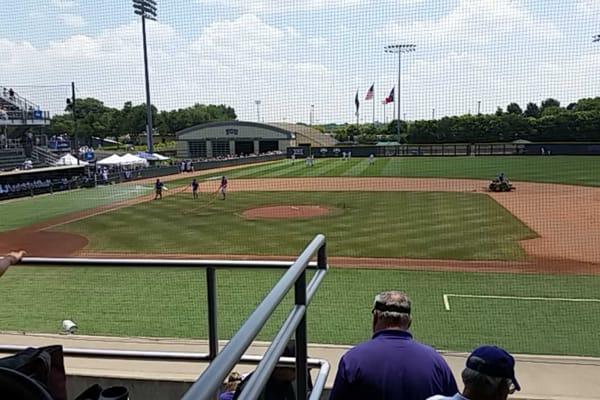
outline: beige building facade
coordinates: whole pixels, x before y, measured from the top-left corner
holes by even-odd
[[[289,130],[267,124],[239,121],[224,121],[199,125],[177,132],[177,158],[210,158],[222,156],[256,154],[277,151],[285,152],[288,147],[296,145],[296,135]]]

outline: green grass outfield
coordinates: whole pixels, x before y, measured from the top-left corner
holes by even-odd
[[[366,158],[355,158],[345,162],[338,159],[317,159],[314,167],[310,168],[306,167],[303,160],[298,160],[293,164],[288,160],[237,169],[226,173],[231,179],[244,178],[293,177],[312,176],[358,176],[439,177],[489,179],[504,171],[510,179],[526,181],[600,186],[600,156],[553,156],[549,157],[533,156],[491,156],[489,157],[425,157],[377,158],[374,165],[369,166]],[[149,192],[152,187],[127,184],[101,187],[14,200],[0,203],[0,232],[14,229],[68,213],[89,209],[134,197]],[[186,178],[169,183],[169,187],[190,184],[190,179]],[[221,174],[198,172],[200,179],[210,179]]]
[[[55,193],[0,202],[0,232],[18,228],[40,222],[69,213],[81,211],[98,207],[133,198],[150,193],[152,189],[151,185],[142,186],[142,185],[128,183],[128,184],[101,186],[94,188],[60,192]]]
[[[478,260],[522,260],[525,255],[517,241],[537,237],[532,231],[485,194],[427,192],[240,192],[230,194],[226,201],[214,200],[214,195],[203,194],[201,200],[194,200],[189,193],[167,197],[163,200],[143,203],[85,219],[60,227],[62,231],[81,234],[90,240],[87,250],[112,252],[157,253],[296,255],[316,233],[326,234],[329,255],[360,257],[394,257]],[[292,205],[311,204],[328,206],[334,210],[330,216],[306,219],[249,220],[240,215],[244,210],[272,204],[287,204]]]
[[[329,177],[373,176],[394,177],[425,177],[491,179],[503,171],[511,180],[600,186],[600,156],[553,156],[549,157],[533,156],[492,156],[488,157],[426,157],[376,158],[375,163],[369,166],[367,158],[356,158],[346,161],[339,159],[317,158],[313,167],[307,167],[303,159],[297,159],[293,164],[290,159],[275,163],[239,169],[227,173],[228,178],[260,178],[324,176]]]
[[[600,346],[597,335],[600,324],[600,303],[585,302],[475,299],[451,299],[451,311],[445,311],[442,296],[446,293],[481,295],[566,298],[599,298],[600,276],[558,276],[548,275],[376,270],[349,270],[331,269],[308,310],[309,342],[320,343],[355,344],[368,338],[370,334],[370,309],[374,294],[384,289],[403,289],[413,298],[413,331],[417,339],[444,350],[469,351],[481,343],[492,343],[520,353],[600,356]],[[0,303],[0,326],[5,330],[58,333],[62,319],[71,318],[79,324],[79,334],[96,335],[207,338],[204,270],[175,269],[45,268],[17,267],[9,270],[0,281],[0,293],[4,294]],[[260,270],[219,270],[217,274],[219,330],[220,338],[230,338],[280,276],[280,272]],[[261,333],[260,339],[268,340],[272,338],[289,307],[288,301]]]

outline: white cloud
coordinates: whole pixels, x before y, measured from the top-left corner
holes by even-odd
[[[589,15],[596,16],[600,15],[600,1],[596,0],[579,0],[577,4],[578,9],[581,13]]]
[[[62,9],[72,8],[76,6],[76,0],[51,0],[51,4],[55,7]]]
[[[397,59],[383,53],[383,46],[400,40],[415,41],[418,51],[403,58],[401,102],[409,119],[429,118],[434,107],[438,116],[477,111],[477,101],[481,99],[483,112],[493,112],[497,106],[516,101],[522,104],[552,96],[566,104],[580,97],[596,96],[600,89],[600,46],[587,41],[584,48],[571,43],[574,36],[589,37],[589,32],[576,31],[577,19],[556,26],[543,16],[533,14],[519,2],[504,0],[457,1],[455,8],[413,9],[413,14],[403,16],[409,23],[383,8],[359,15],[341,13],[339,18],[333,16],[326,27],[315,23],[315,29],[305,29],[293,17],[277,18],[248,12],[223,20],[215,20],[198,32],[179,31],[163,21],[147,24],[152,101],[161,109],[185,107],[197,102],[227,104],[235,108],[240,118],[254,120],[256,115],[255,99],[262,100],[261,113],[266,120],[308,121],[311,104],[315,104],[315,118],[323,122],[353,121],[355,90],[360,88],[361,118],[371,121],[372,103],[363,100],[366,89],[375,81],[377,120],[384,119],[380,101],[396,83]],[[28,85],[65,84],[65,88],[31,93],[32,99],[55,111],[62,110],[70,81],[76,81],[79,96],[91,96],[103,99],[108,105],[120,107],[125,100],[144,102],[144,82],[140,22],[136,21],[92,34],[78,34],[43,45],[0,38],[0,53],[5,55],[0,66],[0,75],[6,83]],[[311,7],[327,7],[322,1],[310,0]],[[364,26],[383,27],[379,30],[365,30]],[[283,6],[292,7],[292,2],[285,0]],[[267,2],[251,0],[256,6]],[[393,107],[387,106],[388,120]]]
[[[392,29],[378,31],[377,38],[390,44],[399,41],[417,43],[417,51],[406,58],[403,74],[406,84],[404,96],[407,100],[403,108],[414,118],[425,118],[431,115],[431,110],[435,107],[437,116],[477,111],[477,100],[482,100],[484,112],[493,112],[498,105],[503,106],[514,100],[522,102],[541,100],[541,92],[557,97],[563,91],[550,82],[569,82],[568,76],[563,76],[561,81],[555,81],[558,77],[548,71],[545,66],[562,64],[568,57],[556,50],[562,45],[563,33],[554,24],[535,16],[520,2],[508,0],[460,0],[450,12],[435,19],[422,19],[409,24],[398,24]],[[565,69],[552,67],[552,71],[565,73]]]
[[[268,0],[217,0],[217,3],[249,13],[261,14],[268,13],[290,13],[304,11],[311,11],[329,8],[355,6],[369,2],[366,0],[304,0],[300,1],[296,0],[280,0],[276,1]],[[215,0],[199,0],[200,3],[214,5]]]
[[[63,14],[59,16],[60,21],[66,26],[72,28],[80,28],[84,26],[86,24],[84,19],[82,16],[74,14]]]
[[[290,29],[281,29],[266,24],[254,15],[244,15],[234,20],[217,22],[209,26],[194,40],[186,40],[169,25],[158,23],[148,24],[149,65],[153,103],[163,110],[188,106],[197,102],[233,105],[241,118],[251,119],[255,114],[254,99],[263,99],[263,114],[266,120],[298,119],[298,109],[303,108],[307,97],[318,98],[325,97],[333,80],[333,73],[319,63],[298,61],[285,55],[299,34]],[[79,96],[93,96],[105,101],[108,105],[120,107],[124,101],[144,102],[144,87],[140,23],[136,22],[101,32],[98,36],[74,35],[64,40],[54,41],[44,48],[35,48],[31,43],[0,40],[0,52],[8,55],[0,66],[0,75],[17,84],[44,84],[53,83],[68,84],[72,79],[76,82]],[[33,99],[56,112],[64,108],[64,92]]]

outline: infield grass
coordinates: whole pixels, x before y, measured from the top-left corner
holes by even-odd
[[[188,193],[169,196],[160,201],[154,201],[131,206],[62,226],[59,230],[84,235],[90,242],[86,250],[95,251],[133,253],[234,254],[251,255],[294,255],[306,245],[306,240],[321,232],[328,238],[329,255],[360,257],[394,257],[478,260],[518,260],[526,256],[517,241],[536,237],[532,231],[485,194],[426,192],[240,192],[228,195],[227,201],[215,200],[214,195],[203,194],[200,200],[194,200]],[[331,215],[308,219],[250,220],[241,216],[244,210],[273,204],[282,205],[320,205],[333,209]]]
[[[597,334],[600,323],[600,303],[584,303],[475,299],[453,299],[451,312],[444,310],[442,295],[446,293],[493,295],[599,298],[600,276],[557,276],[541,274],[514,274],[408,271],[391,270],[349,270],[331,269],[308,309],[309,342],[353,345],[370,337],[370,309],[374,295],[379,291],[393,289],[405,290],[413,300],[413,331],[416,338],[439,349],[469,351],[480,344],[492,343],[518,353],[600,356],[600,345]],[[0,326],[3,331],[17,331],[58,333],[62,319],[71,318],[78,324],[80,334],[91,335],[207,338],[204,271],[174,268],[144,270],[132,268],[49,268],[14,267],[1,279]],[[270,270],[219,270],[217,274],[219,333],[221,339],[230,338],[279,278],[282,272]],[[289,297],[258,337],[262,340],[271,340],[292,303]]]

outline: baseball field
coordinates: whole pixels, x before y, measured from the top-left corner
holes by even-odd
[[[0,251],[23,246],[33,255],[58,256],[86,256],[192,257],[238,259],[294,258],[316,233],[326,234],[331,269],[309,310],[309,340],[314,343],[353,344],[370,337],[370,305],[375,293],[388,289],[404,290],[414,299],[414,336],[442,350],[469,350],[480,343],[494,343],[518,353],[584,355],[600,356],[597,329],[600,323],[600,160],[596,157],[432,157],[376,159],[372,166],[367,159],[317,159],[312,168],[300,160],[287,160],[229,170],[194,174],[200,181],[200,199],[193,199],[188,187],[192,174],[169,177],[164,198],[153,202],[152,181],[141,181],[0,203]],[[34,267],[12,268],[0,282],[0,326],[3,331],[58,332],[61,319],[75,319],[82,334],[101,335],[200,338],[207,336],[204,274],[199,270],[164,268],[157,269]],[[217,275],[220,338],[230,337],[281,275],[281,271],[220,270]],[[487,193],[488,180],[503,171],[518,187],[511,193]],[[283,315],[283,311],[262,330],[261,339],[271,339]],[[220,175],[229,177],[229,192],[223,201],[216,192]]]

